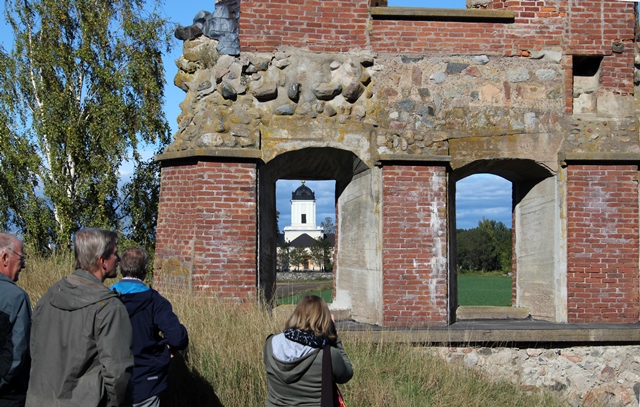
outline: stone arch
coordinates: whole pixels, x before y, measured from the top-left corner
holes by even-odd
[[[561,195],[562,190],[559,186],[558,176],[546,166],[530,159],[484,159],[472,162],[453,171],[452,184],[472,174],[488,173],[502,177],[512,182],[513,272],[513,306],[528,308],[533,318],[566,323],[566,259],[565,248],[561,215],[564,200]],[[455,255],[453,255],[451,270],[451,288],[452,303],[457,304]],[[455,217],[455,203],[450,208],[453,220]],[[453,223],[451,237],[455,239],[455,224]],[[455,240],[451,241],[452,252],[456,250]],[[452,189],[455,197],[455,185]]]
[[[258,217],[259,221],[258,282],[267,302],[271,300],[275,283],[276,236],[275,217],[275,182],[280,179],[336,180],[336,239],[335,280],[336,296],[333,305],[349,315],[355,315],[361,322],[379,322],[381,315],[381,278],[382,272],[379,248],[381,244],[380,214],[377,209],[381,187],[380,168],[367,166],[359,156],[350,151],[329,147],[309,147],[282,153],[258,168],[259,190]]]

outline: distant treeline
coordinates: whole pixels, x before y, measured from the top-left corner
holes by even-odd
[[[456,231],[457,241],[457,267],[459,272],[479,271],[483,272],[496,271],[510,272],[512,269],[512,231],[503,222],[492,220],[483,219],[478,224],[477,228],[467,229],[459,229]]]

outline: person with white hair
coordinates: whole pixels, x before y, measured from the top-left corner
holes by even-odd
[[[25,401],[29,377],[30,360],[29,355],[29,344],[31,321],[31,307],[29,297],[25,291],[14,283],[18,281],[20,272],[25,268],[26,258],[22,242],[16,236],[6,233],[0,233],[0,407],[21,407],[25,406]]]

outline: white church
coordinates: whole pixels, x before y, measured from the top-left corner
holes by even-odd
[[[315,193],[308,187],[302,181],[302,185],[292,192],[291,207],[291,225],[284,228],[284,237],[285,241],[290,243],[300,236],[306,234],[314,239],[323,236],[322,227],[316,226],[316,206]]]
[[[316,213],[316,203],[315,194],[310,188],[305,185],[304,179],[302,185],[292,192],[291,207],[291,225],[284,227],[284,234],[279,235],[278,243],[281,248],[285,242],[289,249],[299,247],[305,248],[309,253],[309,249],[317,239],[325,239],[330,245],[332,258],[335,239],[335,233],[325,234],[321,226],[317,226]],[[303,263],[301,268],[304,270],[315,271],[323,269],[308,257]]]

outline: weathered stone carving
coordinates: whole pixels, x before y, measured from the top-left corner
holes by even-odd
[[[240,46],[238,34],[239,28],[239,13],[240,9],[239,0],[225,0],[216,3],[215,8],[213,13],[203,10],[197,13],[193,20],[193,24],[186,27],[178,27],[175,31],[175,37],[181,40],[186,41],[194,39],[201,35],[205,36],[212,39],[218,40],[217,49],[220,54],[225,55],[240,55]]]

